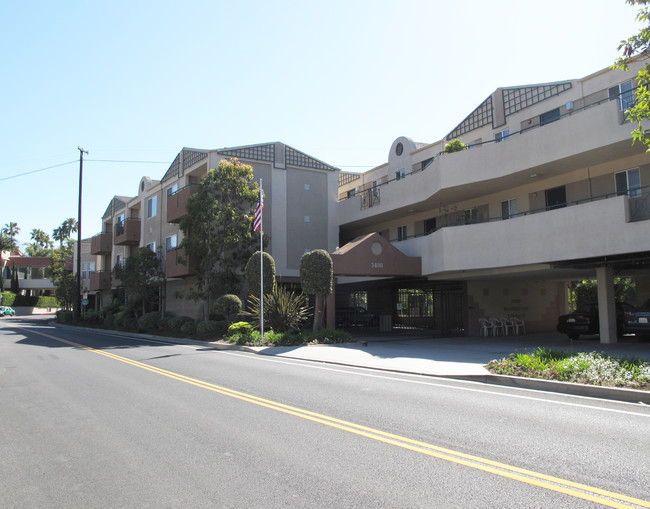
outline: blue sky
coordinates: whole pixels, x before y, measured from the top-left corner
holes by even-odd
[[[28,243],[33,227],[50,233],[68,217],[77,217],[79,145],[85,149],[82,233],[85,238],[101,231],[101,217],[113,195],[134,195],[143,174],[159,180],[183,146],[208,149],[280,141],[344,170],[359,171],[385,163],[392,140],[405,135],[419,142],[439,141],[496,88],[580,78],[612,64],[619,42],[637,31],[636,9],[621,0],[468,0],[454,4],[435,0],[259,1],[121,1],[102,2],[26,0],[22,2],[0,2],[1,81],[0,227],[13,220],[22,229],[18,240]]]

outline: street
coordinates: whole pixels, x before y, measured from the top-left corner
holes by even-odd
[[[17,318],[0,321],[0,479],[0,506],[5,508],[48,507],[494,507],[650,507],[650,410],[647,406],[428,377],[376,371],[116,336],[108,332],[51,327],[46,320]]]

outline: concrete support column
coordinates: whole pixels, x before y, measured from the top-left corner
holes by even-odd
[[[617,343],[616,314],[613,269],[610,267],[598,267],[596,272],[597,278],[598,300],[600,335],[600,343]]]

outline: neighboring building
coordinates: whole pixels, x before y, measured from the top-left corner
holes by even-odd
[[[2,272],[5,290],[9,290],[11,286],[12,271],[15,269],[18,275],[18,281],[21,294],[29,296],[50,295],[54,293],[54,286],[51,280],[51,257],[29,257],[17,252],[12,252],[7,258],[6,262],[3,260],[4,267]]]
[[[642,144],[632,145],[630,125],[622,112],[634,102],[633,79],[641,64],[635,62],[628,73],[608,68],[579,80],[496,89],[440,142],[422,145],[402,136],[391,145],[387,163],[362,174],[341,173],[339,184],[340,246],[376,231],[404,254],[421,260],[421,275],[399,274],[399,267],[391,267],[391,278],[386,279],[385,250],[369,237],[366,248],[357,248],[365,259],[364,269],[338,270],[335,260],[335,272],[357,278],[338,278],[337,307],[363,304],[372,313],[391,316],[394,324],[405,328],[420,327],[446,333],[479,334],[479,317],[512,315],[525,320],[528,331],[554,330],[558,316],[567,310],[567,281],[582,279],[598,279],[603,342],[615,341],[613,277],[626,275],[636,277],[638,298],[650,297],[650,213],[648,209],[650,158]],[[470,149],[454,153],[444,153],[445,144],[459,137]]]
[[[102,219],[102,232],[92,238],[90,253],[97,257],[95,271],[90,274],[89,290],[100,297],[96,302],[99,307],[119,295],[121,283],[112,277],[112,268],[126,259],[134,248],[145,247],[164,253],[166,278],[165,293],[165,309],[170,314],[200,317],[202,308],[196,302],[182,297],[193,284],[193,261],[184,264],[179,261],[186,258],[180,247],[182,236],[178,223],[184,214],[187,198],[196,191],[198,182],[223,159],[235,158],[253,167],[255,181],[262,179],[265,197],[264,208],[264,233],[269,239],[267,250],[275,259],[279,283],[294,283],[299,281],[299,264],[302,253],[315,249],[333,250],[337,244],[337,195],[338,169],[279,142],[213,150],[183,148],[160,181],[143,176],[136,196],[115,196],[110,202]]]

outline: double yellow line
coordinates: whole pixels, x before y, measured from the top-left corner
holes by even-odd
[[[30,332],[82,349],[182,382],[217,393],[280,412],[415,452],[486,472],[496,475],[614,508],[627,508],[631,506],[650,508],[650,502],[605,490],[479,457],[440,447],[424,442],[397,435],[266,399],[213,384],[149,365],[108,352],[36,331],[30,329]]]

